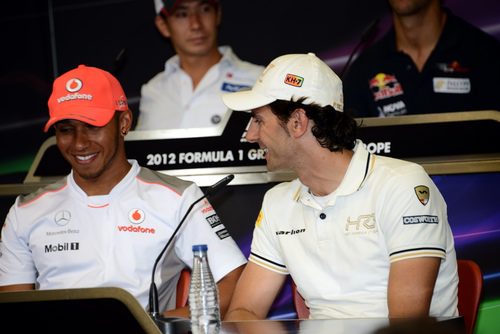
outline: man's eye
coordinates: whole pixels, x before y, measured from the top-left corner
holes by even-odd
[[[177,10],[173,15],[174,17],[179,19],[186,18],[188,15],[187,11],[181,10]]]
[[[64,133],[70,132],[72,129],[72,127],[66,126],[59,126],[55,128],[57,132]]]
[[[212,5],[208,4],[205,4],[201,7],[200,12],[205,13],[211,12],[213,8]]]

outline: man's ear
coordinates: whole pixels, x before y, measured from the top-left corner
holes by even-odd
[[[288,123],[289,125],[289,130],[292,136],[296,138],[301,137],[305,133],[308,131],[309,119],[306,114],[305,110],[301,108],[296,108],[292,113]]]
[[[157,15],[155,18],[155,24],[160,34],[166,38],[170,38],[170,32],[167,24],[165,19],[160,15]]]
[[[120,112],[119,119],[119,129],[120,133],[124,136],[130,131],[132,125],[133,115],[132,117],[132,113],[128,108],[128,110]]]

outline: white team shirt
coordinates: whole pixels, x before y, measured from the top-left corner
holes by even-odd
[[[87,196],[74,181],[72,173],[63,179],[26,197],[19,196],[9,212],[2,230],[0,249],[0,285],[35,283],[37,289],[51,289],[97,287],[121,287],[133,294],[143,306],[147,306],[153,264],[190,205],[203,194],[196,184],[140,167],[136,161],[131,160],[132,167],[127,175],[107,196]],[[207,244],[210,265],[216,281],[247,261],[207,200],[203,200],[195,206],[157,267],[155,278],[159,293],[161,310],[174,308],[177,279],[182,268],[186,266],[192,267],[192,244]]]
[[[194,91],[192,81],[188,74],[181,69],[178,55],[173,56],[166,62],[164,71],[159,73],[141,88],[140,112],[135,130],[171,129],[180,128],[198,128],[213,127],[220,123],[228,111],[221,98],[222,93],[238,91],[253,86],[264,67],[240,60],[228,46],[218,47],[222,55],[220,62],[214,65],[205,75]]]
[[[391,262],[425,256],[438,257],[442,259],[430,307],[430,316],[457,316],[457,289],[458,279],[453,235],[448,222],[445,202],[436,186],[421,166],[401,160],[370,154],[359,140],[345,177],[334,193],[328,196],[324,208],[320,205],[298,179],[275,186],[266,193],[254,232],[249,260],[277,273],[290,274],[310,309],[310,318],[335,318],[378,317],[383,318],[388,316],[387,297],[388,275]]]

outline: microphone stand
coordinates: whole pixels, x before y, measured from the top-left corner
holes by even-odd
[[[149,303],[151,317],[156,318],[159,314],[159,307],[158,294],[156,285],[154,281],[154,276],[156,269],[158,263],[161,258],[172,242],[173,238],[170,238],[156,259],[153,268],[152,276],[151,281]],[[172,236],[175,236],[180,228],[183,224],[187,216],[195,205],[207,196],[204,195],[191,204],[181,221],[173,232]]]
[[[377,18],[371,22],[365,29],[361,36],[360,40],[350,54],[340,74],[340,78],[344,79],[344,75],[347,71],[350,66],[351,63],[354,56],[357,52],[360,47],[366,43],[369,38],[375,31],[378,25],[380,19],[378,18]]]
[[[234,179],[234,175],[230,174],[208,188],[204,194],[190,205],[180,222],[156,259],[153,266],[149,295],[149,314],[163,333],[167,333],[172,332],[166,326],[167,323],[184,320],[180,318],[171,317],[167,318],[162,316],[159,311],[159,301],[157,287],[155,283],[154,277],[158,263],[172,242],[185,221],[188,215],[196,204],[205,198],[211,196]]]

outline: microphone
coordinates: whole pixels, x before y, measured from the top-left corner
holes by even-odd
[[[216,193],[221,189],[231,182],[234,178],[234,174],[230,174],[228,175],[217,182],[208,188],[205,192],[205,197],[208,197]]]
[[[118,76],[124,67],[127,59],[127,50],[126,48],[122,48],[116,56],[113,61],[112,69],[110,71],[113,75]]]
[[[380,20],[381,19],[377,18],[371,22],[365,29],[362,34],[360,40],[350,54],[341,72],[340,76],[343,80],[344,75],[349,67],[352,60],[354,56],[357,52],[360,47],[368,41],[368,40],[376,30],[377,27]]]
[[[165,332],[162,328],[164,325],[164,321],[169,319],[167,319],[160,317],[159,308],[158,291],[154,279],[156,268],[161,258],[171,243],[174,239],[177,233],[185,221],[188,215],[196,204],[201,201],[201,200],[214,194],[224,187],[235,178],[233,174],[230,174],[225,177],[214,184],[208,187],[203,196],[194,201],[189,207],[178,225],[162,250],[156,259],[152,271],[151,282],[149,294],[149,314],[155,321],[160,328],[165,334]]]

